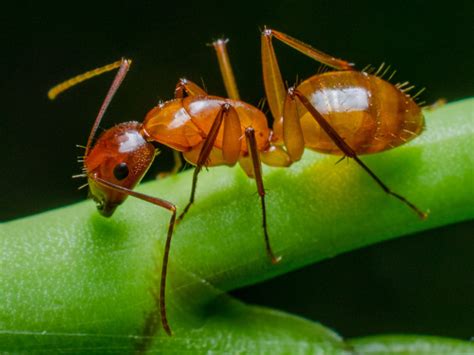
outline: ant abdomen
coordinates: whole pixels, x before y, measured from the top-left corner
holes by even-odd
[[[292,161],[300,160],[306,147],[323,153],[342,155],[351,158],[387,193],[398,199],[410,208],[423,220],[428,215],[401,195],[391,190],[357,155],[379,152],[396,147],[418,136],[424,128],[424,121],[421,109],[414,100],[423,90],[411,97],[407,93],[413,86],[405,87],[409,82],[393,85],[382,79],[388,68],[382,72],[383,64],[373,75],[371,70],[357,71],[352,63],[331,56],[281,32],[265,28],[261,35],[262,68],[265,90],[270,108],[275,121],[274,128],[274,144],[284,144]],[[300,84],[286,90],[272,43],[272,37],[317,61],[336,70],[311,76]]]
[[[423,115],[419,106],[407,95],[390,83],[374,75],[356,71],[336,71],[313,76],[301,83],[297,88],[310,102],[352,149],[358,154],[365,154],[378,152],[393,148],[405,143],[420,134],[424,126]],[[300,117],[302,130],[306,147],[320,152],[339,155],[343,153],[315,120],[302,104],[298,100],[297,110]]]

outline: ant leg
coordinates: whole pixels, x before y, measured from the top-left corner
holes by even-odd
[[[262,216],[262,223],[264,234],[266,249],[267,254],[273,264],[278,263],[281,259],[281,257],[276,257],[272,250],[270,243],[267,227],[266,211],[265,198],[265,191],[262,177],[261,164],[255,136],[255,130],[251,127],[245,128],[245,134],[252,162],[254,173],[255,180],[257,185],[257,189],[261,200]]]
[[[109,188],[117,191],[140,199],[171,211],[172,214],[169,223],[162,264],[161,273],[159,300],[159,305],[162,325],[167,334],[171,336],[172,334],[167,318],[166,312],[165,293],[168,262],[172,236],[176,218],[176,206],[169,202],[156,197],[149,196],[115,184],[97,177],[88,176],[98,183]]]
[[[275,122],[275,124],[281,120],[283,111],[283,107],[285,100],[286,92],[279,66],[274,50],[271,39],[271,35],[266,30],[261,33],[261,46],[262,68],[265,92],[271,112]]]
[[[275,54],[272,42],[273,37],[292,47],[306,55],[324,64],[340,70],[352,70],[353,64],[333,57],[315,49],[308,45],[283,33],[267,28],[261,32],[261,45],[262,67],[265,91],[271,111],[275,121],[278,122],[281,120],[286,93],[278,62]]]
[[[305,43],[288,35],[278,31],[269,28],[265,28],[261,35],[264,37],[269,37],[270,41],[273,36],[285,44],[293,48],[311,58],[321,63],[338,70],[353,70],[354,64],[334,57],[316,49]]]
[[[194,170],[192,186],[190,198],[188,203],[181,214],[179,216],[177,221],[178,223],[182,220],[194,201],[197,184],[198,175],[202,169],[203,166],[206,166],[208,160],[224,118],[224,116],[227,116],[231,108],[231,107],[228,103],[222,105],[212,125],[206,138],[205,139],[197,160],[196,166]]]
[[[212,43],[216,53],[218,60],[221,73],[228,96],[230,98],[234,100],[240,100],[240,98],[232,68],[227,50],[228,39],[220,39]]]
[[[222,154],[224,159],[226,163],[230,165],[234,165],[238,160],[240,156],[241,150],[241,137],[242,135],[240,118],[236,110],[233,106],[229,105],[228,109],[224,117],[223,139],[222,142]]]
[[[284,143],[291,160],[294,161],[299,161],[304,151],[305,142],[302,129],[300,121],[300,116],[297,109],[296,101],[294,97],[289,90],[284,103],[283,114],[283,133]]]
[[[182,163],[181,153],[177,150],[173,150],[173,157],[174,163],[173,168],[169,171],[161,172],[157,174],[156,179],[160,179],[164,178],[168,176],[177,174],[181,168],[183,164]]]
[[[181,153],[179,151],[173,150],[174,165],[170,173],[171,174],[177,174],[181,168],[183,164],[182,163]]]
[[[293,162],[288,153],[282,146],[278,146],[270,143],[269,147],[265,150],[260,152],[260,157],[263,164],[274,167],[289,167]]]
[[[447,103],[447,100],[444,98],[439,98],[434,102],[428,105],[424,106],[423,105],[423,109],[430,111],[434,111],[434,110],[438,109],[443,106]],[[412,98],[413,100],[413,97]]]
[[[289,94],[297,97],[321,127],[343,153],[347,156],[355,160],[359,166],[360,166],[369,174],[386,193],[393,196],[401,201],[414,211],[422,219],[427,219],[427,213],[422,211],[415,205],[402,196],[395,192],[391,191],[392,190],[379,179],[371,169],[360,160],[355,152],[334,129],[301,92],[296,89],[290,89]]]
[[[188,96],[207,96],[208,94],[200,87],[196,84],[184,78],[181,78],[176,85],[175,90],[175,98],[184,98]]]

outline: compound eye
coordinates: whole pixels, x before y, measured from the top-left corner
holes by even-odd
[[[125,179],[129,174],[129,170],[127,164],[124,162],[123,162],[116,165],[113,171],[113,173],[116,179],[120,181],[121,180]]]

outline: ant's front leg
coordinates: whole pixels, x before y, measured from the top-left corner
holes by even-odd
[[[212,43],[212,44],[216,52],[223,81],[229,98],[236,100],[240,100],[240,98],[237,86],[227,50],[228,39],[220,39]]]
[[[171,175],[174,175],[178,173],[181,169],[183,165],[181,154],[182,153],[176,150],[173,150],[173,156],[174,164],[172,169],[168,171],[161,172],[156,175],[157,180],[165,178]]]
[[[168,201],[155,197],[143,194],[121,186],[95,176],[88,176],[99,184],[113,190],[142,200],[163,208],[171,212],[171,216],[169,222],[161,270],[161,275],[159,293],[159,299],[157,301],[160,311],[160,316],[162,325],[165,331],[168,335],[172,335],[167,316],[166,309],[166,303],[165,299],[166,293],[166,284],[169,254],[171,246],[171,242],[176,219],[176,206]]]

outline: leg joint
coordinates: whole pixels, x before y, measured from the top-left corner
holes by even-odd
[[[288,88],[287,92],[289,97],[293,100],[294,100],[296,95],[295,92],[296,89],[295,86],[292,86]]]
[[[229,39],[227,38],[220,38],[215,41],[213,41],[212,45],[215,46],[226,45],[229,41]]]
[[[266,37],[270,37],[271,38],[273,34],[271,28],[267,28],[265,25],[264,28],[262,32],[262,35]]]
[[[255,129],[252,127],[250,126],[245,128],[245,134],[247,137],[255,135]]]

